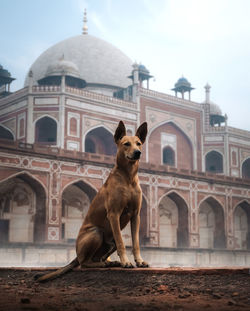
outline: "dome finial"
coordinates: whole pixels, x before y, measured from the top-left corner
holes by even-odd
[[[84,11],[84,15],[83,22],[84,22],[83,26],[83,30],[82,34],[84,35],[88,34],[87,18],[87,12],[86,7]]]

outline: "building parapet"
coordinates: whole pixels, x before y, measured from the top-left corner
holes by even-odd
[[[3,105],[8,104],[12,103],[18,99],[19,99],[24,96],[28,95],[28,87],[24,87],[26,88],[23,88],[13,93],[12,93],[9,95],[2,98],[0,98],[0,106],[5,106]]]
[[[49,85],[42,85],[38,86],[33,86],[32,88],[32,92],[36,93],[39,92],[37,93],[43,92],[41,93],[46,92],[60,92],[61,90],[61,86]]]
[[[118,99],[114,97],[108,96],[101,94],[93,92],[87,91],[83,89],[68,87],[66,87],[66,92],[80,96],[85,98],[94,100],[102,103],[109,104],[113,104],[128,108],[137,109],[137,105],[136,104],[132,102],[119,99]]]
[[[34,155],[38,157],[78,163],[90,163],[99,166],[105,166],[111,168],[115,165],[115,157],[101,154],[97,154],[81,152],[74,150],[69,150],[63,149],[53,146],[47,146],[39,144],[29,144],[21,142],[11,142],[0,140],[0,151],[19,154]],[[180,178],[196,180],[207,182],[211,184],[221,184],[240,187],[243,186],[250,187],[250,179],[245,179],[206,172],[184,169],[177,169],[177,168],[165,165],[159,165],[141,161],[139,171],[142,173],[147,173],[157,175],[169,175]]]
[[[250,138],[250,131],[245,130],[232,127],[228,127],[228,130],[230,134],[232,134],[237,135],[245,137]]]
[[[137,106],[136,104],[132,102],[119,99],[101,94],[84,90],[84,89],[75,88],[66,86],[65,89],[65,93],[76,95],[84,98],[107,104],[113,104],[124,107],[125,108],[130,108],[136,110],[137,110]],[[35,93],[45,93],[43,92],[57,93],[62,92],[61,87],[62,86],[49,86],[43,85],[45,86],[33,86],[32,88],[32,92]]]
[[[160,99],[167,101],[168,103],[175,104],[183,106],[185,106],[185,108],[190,108],[190,107],[200,111],[202,110],[202,108],[201,104],[191,101],[180,98],[167,94],[152,90],[147,89],[140,87],[139,89],[140,95],[153,98]]]

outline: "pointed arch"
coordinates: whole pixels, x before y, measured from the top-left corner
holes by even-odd
[[[68,184],[64,187],[62,192],[61,199],[62,205],[61,203],[62,208],[61,213],[62,218],[61,231],[62,240],[64,240],[67,242],[74,242],[76,238],[83,221],[83,220],[86,215],[92,200],[95,196],[96,192],[90,185],[86,183],[81,179],[79,179]]]
[[[245,178],[250,179],[250,157],[249,157],[245,159],[244,160],[241,165],[241,174],[242,178]]]
[[[185,200],[177,191],[172,190],[162,196],[158,202],[159,213],[160,233],[160,246],[175,247],[189,247],[189,227],[188,206]],[[171,238],[169,239],[170,234],[172,234]]]
[[[179,124],[172,120],[168,120],[170,121],[165,121],[157,125],[150,129],[147,140],[147,147],[146,160],[150,162],[157,163],[162,163],[162,158],[163,148],[167,146],[171,147],[175,153],[175,157],[178,168],[192,169],[196,166],[195,161],[196,155],[196,151],[194,147],[194,144],[190,138],[182,128]],[[163,137],[164,135],[171,137],[168,143]]]
[[[11,130],[2,124],[0,124],[0,139],[9,140],[14,141],[15,140],[15,136],[13,132],[11,131],[13,130]]]
[[[199,207],[199,225],[200,247],[203,248],[226,248],[225,222],[224,211],[223,207],[219,201],[215,197],[211,196],[207,196],[200,202]]]
[[[14,194],[16,188],[19,183],[26,185],[33,191],[34,195],[34,199],[29,200],[25,198],[25,193],[21,194],[21,192],[17,197],[17,202],[21,202],[20,205],[24,204],[25,208],[29,208],[29,213],[33,213],[32,210],[34,210],[34,213],[32,217],[29,221],[32,222],[29,230],[33,230],[28,234],[32,235],[32,242],[39,243],[44,242],[45,238],[46,209],[47,203],[47,198],[45,189],[43,185],[35,177],[30,174],[26,172],[20,172],[13,175],[0,182],[1,203],[1,207],[4,200],[8,199],[12,202],[11,205],[13,206],[15,198]],[[17,226],[19,226],[19,230],[25,231],[24,227],[21,226],[28,226],[21,223]],[[10,226],[9,230],[10,228],[14,226]],[[24,242],[29,242],[25,240]]]
[[[111,155],[115,156],[117,148],[114,141],[113,134],[108,128],[102,125],[89,129],[86,133],[84,139],[84,152],[96,153],[101,154]]]
[[[224,156],[220,151],[216,150],[211,150],[205,154],[205,169],[207,172],[216,173],[223,173],[224,171]]]
[[[57,144],[57,135],[58,121],[53,117],[48,115],[44,115],[35,120],[35,142],[37,143],[49,145],[53,145]]]
[[[250,204],[248,200],[242,200],[235,206],[233,211],[234,235],[234,240],[235,248],[238,249],[250,249]]]

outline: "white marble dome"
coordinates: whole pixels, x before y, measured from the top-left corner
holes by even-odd
[[[48,49],[39,56],[28,71],[32,70],[33,74],[33,80],[35,83],[46,76],[50,68],[57,64],[59,59],[64,58],[64,61],[73,63],[79,71],[81,78],[85,80],[89,84],[105,85],[125,88],[132,83],[128,77],[131,73],[132,69],[132,61],[122,51],[105,41],[87,34],[85,35],[81,35],[69,38],[58,43]],[[28,86],[28,73],[25,80],[24,86]]]

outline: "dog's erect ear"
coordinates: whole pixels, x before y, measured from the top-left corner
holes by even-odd
[[[114,137],[115,143],[118,144],[119,140],[124,136],[126,135],[126,129],[124,123],[121,121],[120,121],[118,126],[115,132]]]
[[[145,141],[147,134],[147,122],[144,122],[144,124],[143,122],[137,130],[135,136],[138,136],[142,143],[142,145]]]

